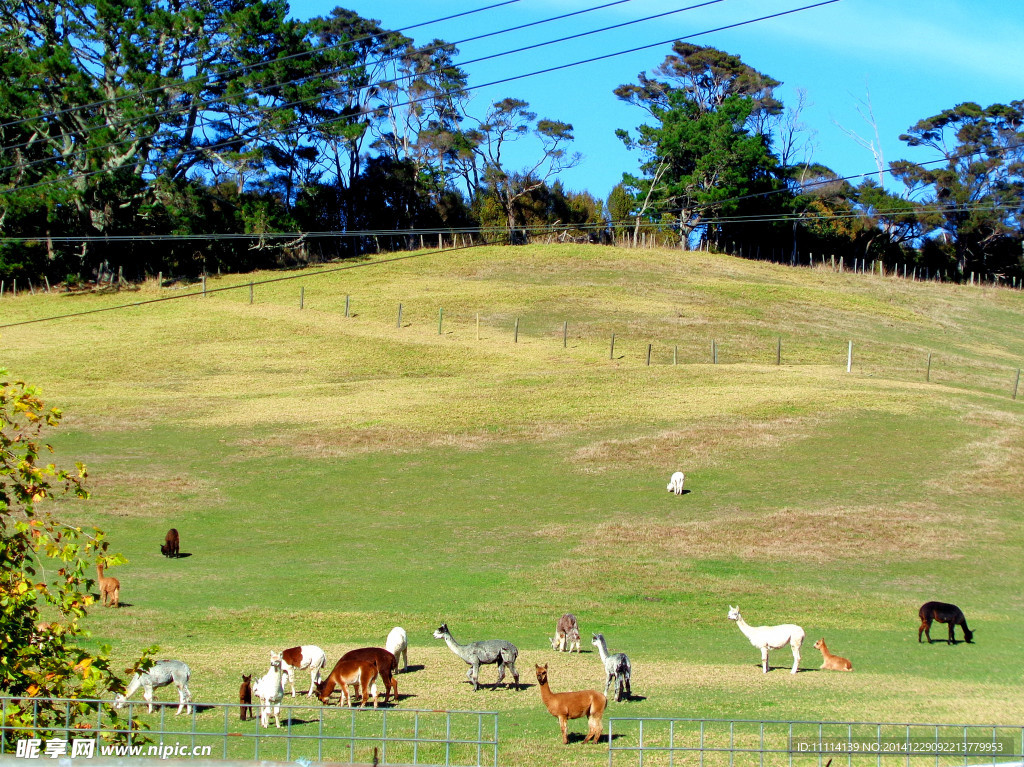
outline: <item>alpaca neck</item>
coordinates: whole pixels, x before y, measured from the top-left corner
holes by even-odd
[[[606,643],[602,637],[596,644],[599,654],[601,658],[602,662],[606,661],[609,656],[607,648]]]
[[[821,642],[820,646],[820,650],[823,656],[827,658],[832,656],[828,649],[825,643]]]
[[[466,646],[458,644],[454,639],[450,633],[445,633],[444,640],[451,651],[464,660],[468,662],[470,661],[470,653],[467,651]]]
[[[101,581],[104,577],[104,567],[101,563],[97,563],[97,567],[98,577]]]
[[[751,638],[752,633],[752,629],[745,621],[742,616],[738,616],[736,620],[737,625],[740,629],[743,634],[749,638]]]

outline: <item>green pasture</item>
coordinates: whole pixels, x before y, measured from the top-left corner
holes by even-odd
[[[605,763],[606,747],[561,746],[557,723],[541,706],[532,664],[547,662],[554,691],[603,685],[603,669],[589,635],[599,631],[634,663],[634,701],[609,704],[608,716],[1021,724],[1024,720],[1024,572],[1024,409],[1011,395],[1024,354],[1024,293],[1002,288],[943,285],[751,262],[714,254],[572,246],[466,250],[208,280],[209,294],[85,314],[126,304],[198,292],[199,285],[104,294],[4,297],[0,312],[0,366],[37,385],[66,416],[55,442],[59,460],[89,465],[90,501],[55,501],[53,511],[67,520],[104,529],[129,563],[109,572],[121,580],[123,609],[95,609],[87,619],[96,643],[111,643],[119,666],[150,644],[190,664],[197,701],[233,703],[242,672],[264,673],[270,648],[318,643],[332,660],[353,646],[381,645],[392,625],[407,628],[414,672],[400,676],[401,708],[499,711],[502,765]],[[430,633],[445,621],[459,641],[504,637],[518,644],[524,690],[471,690],[463,663]],[[725,616],[736,603],[752,625],[793,622],[807,630],[800,675],[790,676],[791,650],[773,651],[771,674],[759,670],[759,654]],[[960,605],[976,635],[973,644],[917,643],[917,606],[932,598]],[[585,653],[570,656],[552,652],[547,640],[559,615],[572,611],[579,617]],[[832,652],[852,659],[853,674],[823,672],[813,642],[824,635]],[[187,557],[168,561],[157,548],[169,526],[178,528]],[[664,487],[675,469],[687,472],[687,495],[671,496]],[[198,715],[205,728],[223,727],[214,710]],[[12,324],[66,314],[79,316],[32,324]],[[854,343],[853,371],[846,373],[848,342]]]

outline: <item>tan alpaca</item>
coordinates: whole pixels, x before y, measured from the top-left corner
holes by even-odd
[[[119,593],[120,585],[117,578],[108,576],[104,576],[104,568],[103,564],[98,562],[97,565],[99,590],[103,604],[115,607],[119,607]]]
[[[814,647],[820,650],[823,656],[823,663],[821,669],[844,671],[853,671],[852,663],[848,659],[831,654],[826,646],[824,637],[815,642]]]
[[[567,731],[567,720],[581,718],[585,716],[588,718],[588,733],[583,742],[591,741],[596,744],[602,735],[602,716],[607,703],[605,695],[595,690],[572,692],[553,693],[548,686],[547,664],[535,667],[542,699],[549,712],[558,719],[562,734],[563,744],[568,744]]]

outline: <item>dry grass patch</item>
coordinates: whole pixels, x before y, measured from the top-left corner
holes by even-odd
[[[602,473],[612,468],[619,470],[658,468],[664,471],[676,470],[680,466],[685,466],[691,471],[708,468],[719,463],[724,456],[739,453],[754,453],[777,448],[808,436],[821,427],[822,418],[784,418],[762,421],[719,418],[704,420],[681,429],[673,429],[653,435],[626,439],[607,439],[579,448],[568,461],[587,473]]]
[[[83,511],[100,510],[107,516],[143,519],[162,519],[167,517],[169,508],[180,508],[183,502],[201,498],[203,508],[210,508],[223,504],[226,500],[215,484],[190,474],[166,472],[158,468],[150,468],[143,472],[122,470],[111,466],[89,477],[88,488],[98,509],[89,505],[79,506]]]
[[[641,517],[598,524],[580,547],[584,554],[600,559],[623,549],[644,551],[653,557],[734,558],[751,561],[803,561],[826,562],[839,559],[855,560],[881,558],[889,560],[927,550],[933,558],[960,559],[963,549],[985,531],[978,531],[979,520],[973,520],[970,529],[943,513],[932,503],[904,503],[893,506],[832,507],[821,509],[784,509],[770,513],[737,513],[727,517],[693,520],[681,523],[662,523]]]
[[[1024,452],[1024,426],[1015,414],[988,409],[968,413],[966,420],[970,425],[984,429],[986,433],[983,437],[964,446],[959,452],[962,457],[962,469],[958,474],[945,476],[942,483],[949,492],[979,492],[1024,497],[1024,470],[1019,459]]]

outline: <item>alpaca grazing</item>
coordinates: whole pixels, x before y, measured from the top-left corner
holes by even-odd
[[[620,703],[624,696],[628,698],[631,697],[631,663],[625,653],[610,654],[603,634],[593,634],[592,644],[596,646],[605,669],[606,677],[606,685],[604,691],[606,697],[610,685],[615,681],[616,701]]]
[[[408,641],[406,632],[403,628],[395,626],[389,633],[386,640],[385,648],[395,656],[396,660],[401,656],[402,662],[402,672],[408,672],[408,663],[407,659]]]
[[[667,488],[668,492],[674,493],[676,495],[682,495],[684,492],[684,485],[685,477],[683,472],[679,472],[677,471],[671,475]]]
[[[519,689],[519,675],[515,667],[515,661],[518,656],[518,648],[510,642],[503,640],[483,640],[462,645],[458,644],[451,634],[446,624],[442,624],[432,635],[438,639],[443,639],[451,651],[464,660],[471,667],[467,672],[467,677],[473,685],[474,692],[479,688],[479,669],[481,665],[496,664],[498,669],[498,678],[494,685],[495,690],[504,678],[506,665],[512,673],[515,689]]]
[[[560,652],[569,651],[570,653],[574,647],[577,652],[580,652],[581,640],[577,620],[573,614],[569,613],[562,615],[557,622],[555,635],[551,640],[552,648]]]
[[[260,700],[260,718],[261,726],[265,728],[269,727],[269,715],[273,714],[276,726],[280,728],[279,716],[281,703],[284,696],[282,661],[281,655],[271,650],[271,662],[267,673],[257,681],[252,691]]]
[[[102,603],[105,606],[119,607],[119,596],[120,584],[117,578],[104,575],[104,566],[101,562],[97,562],[98,582]]]
[[[922,605],[919,610],[919,615],[921,622],[919,629],[919,644],[923,632],[929,643],[932,643],[929,631],[933,621],[948,624],[948,639],[947,643],[951,645],[955,643],[954,634],[954,627],[958,625],[962,627],[965,642],[969,643],[973,642],[973,632],[969,629],[964,615],[960,608],[953,604],[931,601]]]
[[[294,681],[296,669],[300,670],[309,669],[311,681],[307,696],[314,696],[317,684],[321,681],[321,671],[326,667],[326,655],[320,647],[310,645],[285,649],[281,654],[282,662],[283,683],[291,687],[292,697],[296,697]]]
[[[252,718],[252,687],[251,682],[252,676],[243,674],[239,692],[240,712],[240,720],[245,721]]]
[[[160,546],[161,554],[167,557],[177,558],[179,555],[180,541],[179,534],[176,528],[171,528],[167,533],[165,537],[165,543]]]
[[[848,671],[853,671],[852,663],[847,659],[830,653],[825,643],[824,637],[815,642],[814,647],[822,652],[823,660],[823,665],[819,668],[827,670]]]
[[[374,661],[365,659],[348,659],[342,658],[337,663],[326,681],[320,683],[317,688],[319,700],[326,705],[336,685],[340,690],[339,706],[347,705],[351,707],[351,696],[348,685],[353,684],[360,688],[361,698],[361,707],[365,707],[368,698],[372,693],[374,709],[378,707],[378,696],[375,684],[370,691],[371,685],[378,675],[378,667]]]
[[[780,649],[789,644],[792,650],[794,659],[791,673],[795,674],[799,671],[800,651],[805,635],[804,629],[794,624],[785,624],[774,626],[767,626],[751,627],[743,620],[738,607],[730,607],[728,618],[737,622],[738,627],[753,645],[761,650],[763,672],[768,674],[769,666],[768,659],[769,651],[773,649]]]
[[[125,692],[116,696],[114,709],[120,709],[126,705],[128,700],[141,686],[143,690],[143,697],[148,705],[148,712],[153,713],[153,689],[175,684],[179,695],[179,704],[176,714],[181,714],[183,709],[188,713],[192,713],[191,696],[188,686],[190,678],[190,669],[185,663],[175,660],[158,660],[146,671],[135,672]]]
[[[602,716],[607,704],[607,699],[605,695],[595,690],[553,693],[548,685],[548,665],[535,667],[542,700],[549,712],[558,719],[562,734],[563,744],[568,744],[567,729],[567,720],[588,717],[588,732],[583,742],[591,741],[596,744],[602,735]]]
[[[398,683],[395,677],[397,673],[397,659],[394,654],[384,648],[374,647],[366,647],[352,650],[346,653],[339,659],[339,663],[354,660],[370,662],[374,664],[379,675],[385,690],[384,704],[388,704],[389,696],[393,693],[396,704],[398,700]],[[376,697],[378,692],[374,681],[371,693]]]

